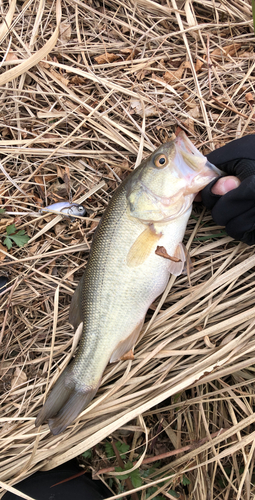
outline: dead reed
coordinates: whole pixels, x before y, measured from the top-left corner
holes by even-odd
[[[50,469],[96,445],[113,433],[121,439],[123,428],[134,434],[129,458],[138,468],[146,457],[168,452],[169,458],[143,480],[141,499],[152,486],[158,487],[148,498],[161,494],[172,499],[168,489],[177,487],[181,499],[208,500],[252,499],[255,494],[253,470],[255,426],[254,399],[255,363],[254,248],[232,241],[200,206],[196,205],[187,228],[186,241],[195,265],[189,281],[187,277],[171,278],[166,292],[152,309],[135,350],[135,359],[108,366],[102,385],[94,401],[64,433],[54,438],[46,425],[36,430],[34,421],[45,395],[73,354],[77,343],[67,319],[70,299],[85,266],[94,231],[113,192],[129,171],[160,144],[169,138],[178,124],[204,153],[231,140],[254,132],[255,106],[254,82],[255,76],[254,35],[250,0],[209,1],[149,0],[55,0],[11,0],[1,2],[0,145],[0,204],[8,212],[18,212],[22,215],[0,214],[0,255],[1,273],[9,277],[8,293],[1,294],[1,441],[0,484],[2,492],[38,469]],[[58,215],[33,217],[40,207],[70,197],[86,204],[88,215],[72,223]],[[29,235],[31,241],[24,247],[7,249],[3,244],[7,226],[13,223]],[[101,460],[93,460],[94,474],[103,468]],[[179,484],[184,474],[190,480],[185,490]]]

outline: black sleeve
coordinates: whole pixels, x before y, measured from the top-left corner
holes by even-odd
[[[255,135],[249,135],[240,139],[233,141],[207,155],[208,160],[215,165],[226,174],[236,176],[242,181],[239,187],[229,192],[222,196],[213,194],[211,189],[218,179],[214,180],[202,190],[201,194],[203,203],[207,208],[211,209],[213,218],[217,224],[225,226],[227,233],[235,239],[240,240],[250,245],[255,243]]]

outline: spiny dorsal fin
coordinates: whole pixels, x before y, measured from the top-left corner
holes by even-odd
[[[82,277],[72,297],[72,298],[69,311],[69,321],[73,326],[76,331],[78,327],[83,321],[82,312],[82,292],[84,277]]]

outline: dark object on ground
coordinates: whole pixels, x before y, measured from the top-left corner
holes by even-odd
[[[240,139],[233,141],[207,155],[208,160],[228,175],[232,175],[236,176],[242,181],[240,186],[222,196],[213,194],[211,189],[218,179],[214,180],[201,191],[203,204],[212,211],[212,216],[215,222],[220,225],[225,226],[228,234],[235,239],[251,245],[255,244],[255,135],[249,135]]]
[[[105,487],[101,481],[93,481],[89,476],[85,474],[53,487],[51,487],[55,484],[79,473],[83,470],[77,465],[75,460],[74,460],[52,470],[44,472],[37,472],[13,487],[37,500],[71,500],[75,498],[75,500],[102,500],[112,495],[110,491]],[[8,492],[3,496],[3,500],[20,500],[21,497]]]
[[[6,276],[0,276],[0,293],[5,291],[6,290],[6,286],[9,280],[8,279]]]

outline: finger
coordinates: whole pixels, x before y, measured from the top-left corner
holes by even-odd
[[[195,196],[194,201],[197,202],[201,202],[202,201],[202,197],[200,193],[200,192]]]
[[[241,182],[237,177],[231,176],[227,176],[219,179],[214,185],[211,190],[213,194],[219,195],[223,195],[232,190],[237,188],[241,183]]]

